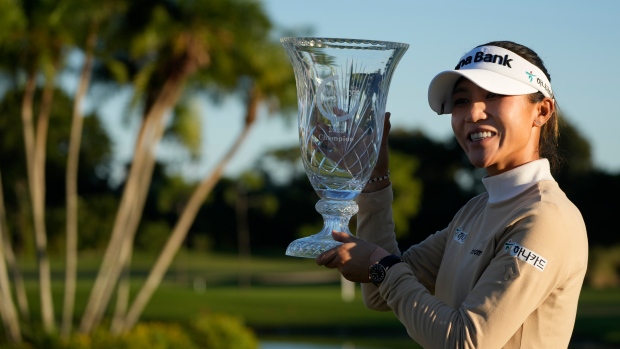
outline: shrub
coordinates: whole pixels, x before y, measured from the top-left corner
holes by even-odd
[[[45,335],[40,328],[24,336],[24,341],[17,345],[8,345],[5,338],[0,334],[0,349],[32,349],[36,348],[57,349],[193,349],[258,349],[258,341],[255,335],[243,322],[240,318],[222,314],[201,314],[190,321],[188,326],[184,327],[175,323],[147,322],[140,323],[130,331],[117,336],[104,329],[100,329],[89,335],[76,333],[67,339]]]
[[[247,328],[240,318],[222,314],[201,314],[194,319],[190,324],[190,329],[194,342],[199,348],[218,349],[254,349],[258,348],[258,341],[253,331]]]
[[[109,348],[121,349],[199,349],[194,344],[191,339],[181,326],[174,324],[154,323],[143,323],[139,324],[131,331],[118,336],[115,336],[106,331],[98,331],[90,335],[77,334],[73,336],[67,341],[60,341],[59,349],[111,349]]]
[[[587,274],[587,278],[591,286],[595,288],[600,288],[617,287],[620,283],[620,245],[605,247],[596,246],[590,250],[590,261]]]

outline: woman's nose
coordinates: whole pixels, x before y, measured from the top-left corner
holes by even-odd
[[[466,121],[474,123],[487,118],[486,108],[486,104],[483,102],[472,102],[471,101],[469,110],[466,117]]]

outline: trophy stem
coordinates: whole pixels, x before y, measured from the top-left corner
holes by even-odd
[[[338,200],[321,198],[317,203],[315,207],[318,212],[323,216],[324,224],[322,230],[318,233],[308,237],[298,239],[290,243],[286,251],[286,255],[291,256],[309,258],[313,258],[326,251],[341,244],[333,239],[331,233],[334,231],[344,232],[352,236],[348,226],[351,217],[358,212],[358,206],[355,201],[349,200]]]

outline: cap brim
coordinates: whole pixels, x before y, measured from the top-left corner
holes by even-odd
[[[480,69],[464,69],[460,70],[451,70],[442,72],[434,77],[429,86],[428,95],[428,99],[431,109],[439,114],[448,114],[452,112],[452,96],[455,84],[459,78],[464,77],[471,81],[478,86],[490,92],[505,95],[523,95],[537,92],[537,90],[531,86],[498,73],[492,71]]]

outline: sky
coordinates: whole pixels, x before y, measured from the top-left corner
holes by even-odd
[[[594,166],[614,174],[620,172],[620,49],[620,0],[581,1],[565,0],[484,1],[348,0],[263,0],[263,7],[278,29],[311,29],[310,36],[394,41],[410,44],[409,49],[400,62],[393,76],[386,109],[392,113],[392,128],[421,129],[428,137],[446,141],[452,134],[449,115],[438,116],[427,105],[427,85],[437,73],[454,67],[462,55],[474,47],[494,40],[510,40],[526,45],[538,53],[549,71],[556,100],[566,119],[591,143]],[[239,132],[242,123],[243,111],[237,100],[230,98],[220,105],[203,102],[203,160],[192,166],[182,166],[181,171],[190,178],[203,178],[221,157]],[[285,118],[270,116],[263,110],[256,126],[225,172],[230,177],[253,167],[257,158],[269,150],[298,145],[296,116]],[[128,131],[118,136],[126,143],[132,138]]]

